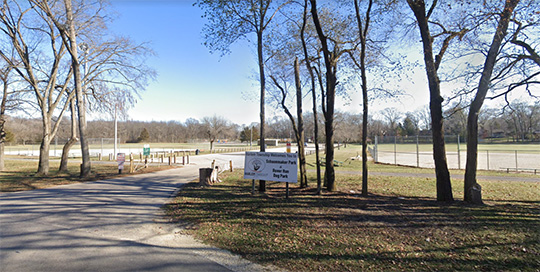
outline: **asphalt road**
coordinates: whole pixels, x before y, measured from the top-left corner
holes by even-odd
[[[209,167],[214,158],[218,164],[226,164],[231,158],[235,165],[243,164],[243,156],[233,155],[209,155],[193,157],[191,165],[182,168],[128,177],[69,185],[40,190],[0,194],[0,271],[253,271],[274,270],[251,263],[220,249],[210,247],[200,243],[184,233],[178,226],[165,222],[161,208],[182,185],[198,177],[198,167]]]

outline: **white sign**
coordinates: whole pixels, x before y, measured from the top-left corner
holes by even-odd
[[[298,178],[297,171],[297,154],[295,153],[260,152],[246,152],[245,156],[244,175],[244,179],[254,179],[272,181],[296,183]]]
[[[117,153],[117,157],[118,167],[119,170],[123,170],[124,169],[125,157],[125,153]]]

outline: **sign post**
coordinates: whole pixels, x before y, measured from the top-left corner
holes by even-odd
[[[117,159],[119,174],[121,174],[124,167],[125,159],[125,153],[117,153]]]
[[[145,144],[143,147],[143,154],[145,157],[145,168],[149,167],[148,166],[148,157],[150,154],[150,149],[149,144]]]
[[[291,153],[291,144],[292,143],[288,142],[286,144],[286,151],[287,153]]]
[[[297,153],[259,152],[245,152],[244,178],[246,179],[275,181],[280,182],[287,182],[286,187],[288,188],[288,183],[297,183],[298,176],[297,163]],[[288,190],[286,197],[288,198]]]

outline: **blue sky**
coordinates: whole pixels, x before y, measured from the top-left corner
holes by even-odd
[[[231,48],[232,53],[222,57],[219,53],[211,54],[203,44],[201,30],[205,23],[205,19],[201,18],[202,12],[199,8],[192,5],[193,1],[160,0],[156,1],[138,0],[112,0],[112,6],[118,16],[111,26],[113,32],[130,37],[137,42],[149,42],[149,46],[156,52],[157,56],[150,59],[148,64],[158,71],[157,80],[149,85],[129,114],[129,119],[146,121],[165,121],[174,120],[183,122],[188,118],[202,119],[202,117],[216,115],[224,117],[237,124],[248,124],[259,121],[259,92],[258,81],[252,79],[257,77],[256,55],[247,42],[239,42]],[[428,102],[424,73],[420,73],[415,82],[422,84],[408,85],[412,93],[389,105],[387,101],[372,105],[372,112],[388,107],[395,107],[405,112],[415,110]],[[338,110],[359,113],[361,109],[361,95],[358,91],[349,93],[350,100],[337,99],[336,106]],[[282,111],[271,105],[266,105],[267,119],[275,115],[282,115]]]
[[[129,114],[133,120],[156,121],[178,120],[182,122],[189,117],[199,119],[205,116],[221,115],[238,124],[247,124],[258,121],[258,107],[255,95],[257,91],[257,82],[251,80],[256,62],[252,52],[245,42],[234,45],[231,54],[222,57],[218,54],[210,54],[208,49],[204,46],[201,31],[205,21],[201,17],[202,12],[189,1],[154,1],[112,0],[112,6],[119,16],[110,27],[114,32],[131,38],[137,42],[147,42],[157,55],[149,59],[148,64],[156,70],[158,74],[156,81],[150,84]]]

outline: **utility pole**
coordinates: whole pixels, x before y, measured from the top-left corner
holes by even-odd
[[[118,142],[117,138],[118,134],[117,129],[118,131],[117,124],[117,104],[115,104],[114,113],[114,158],[116,161],[117,157],[117,142]]]

